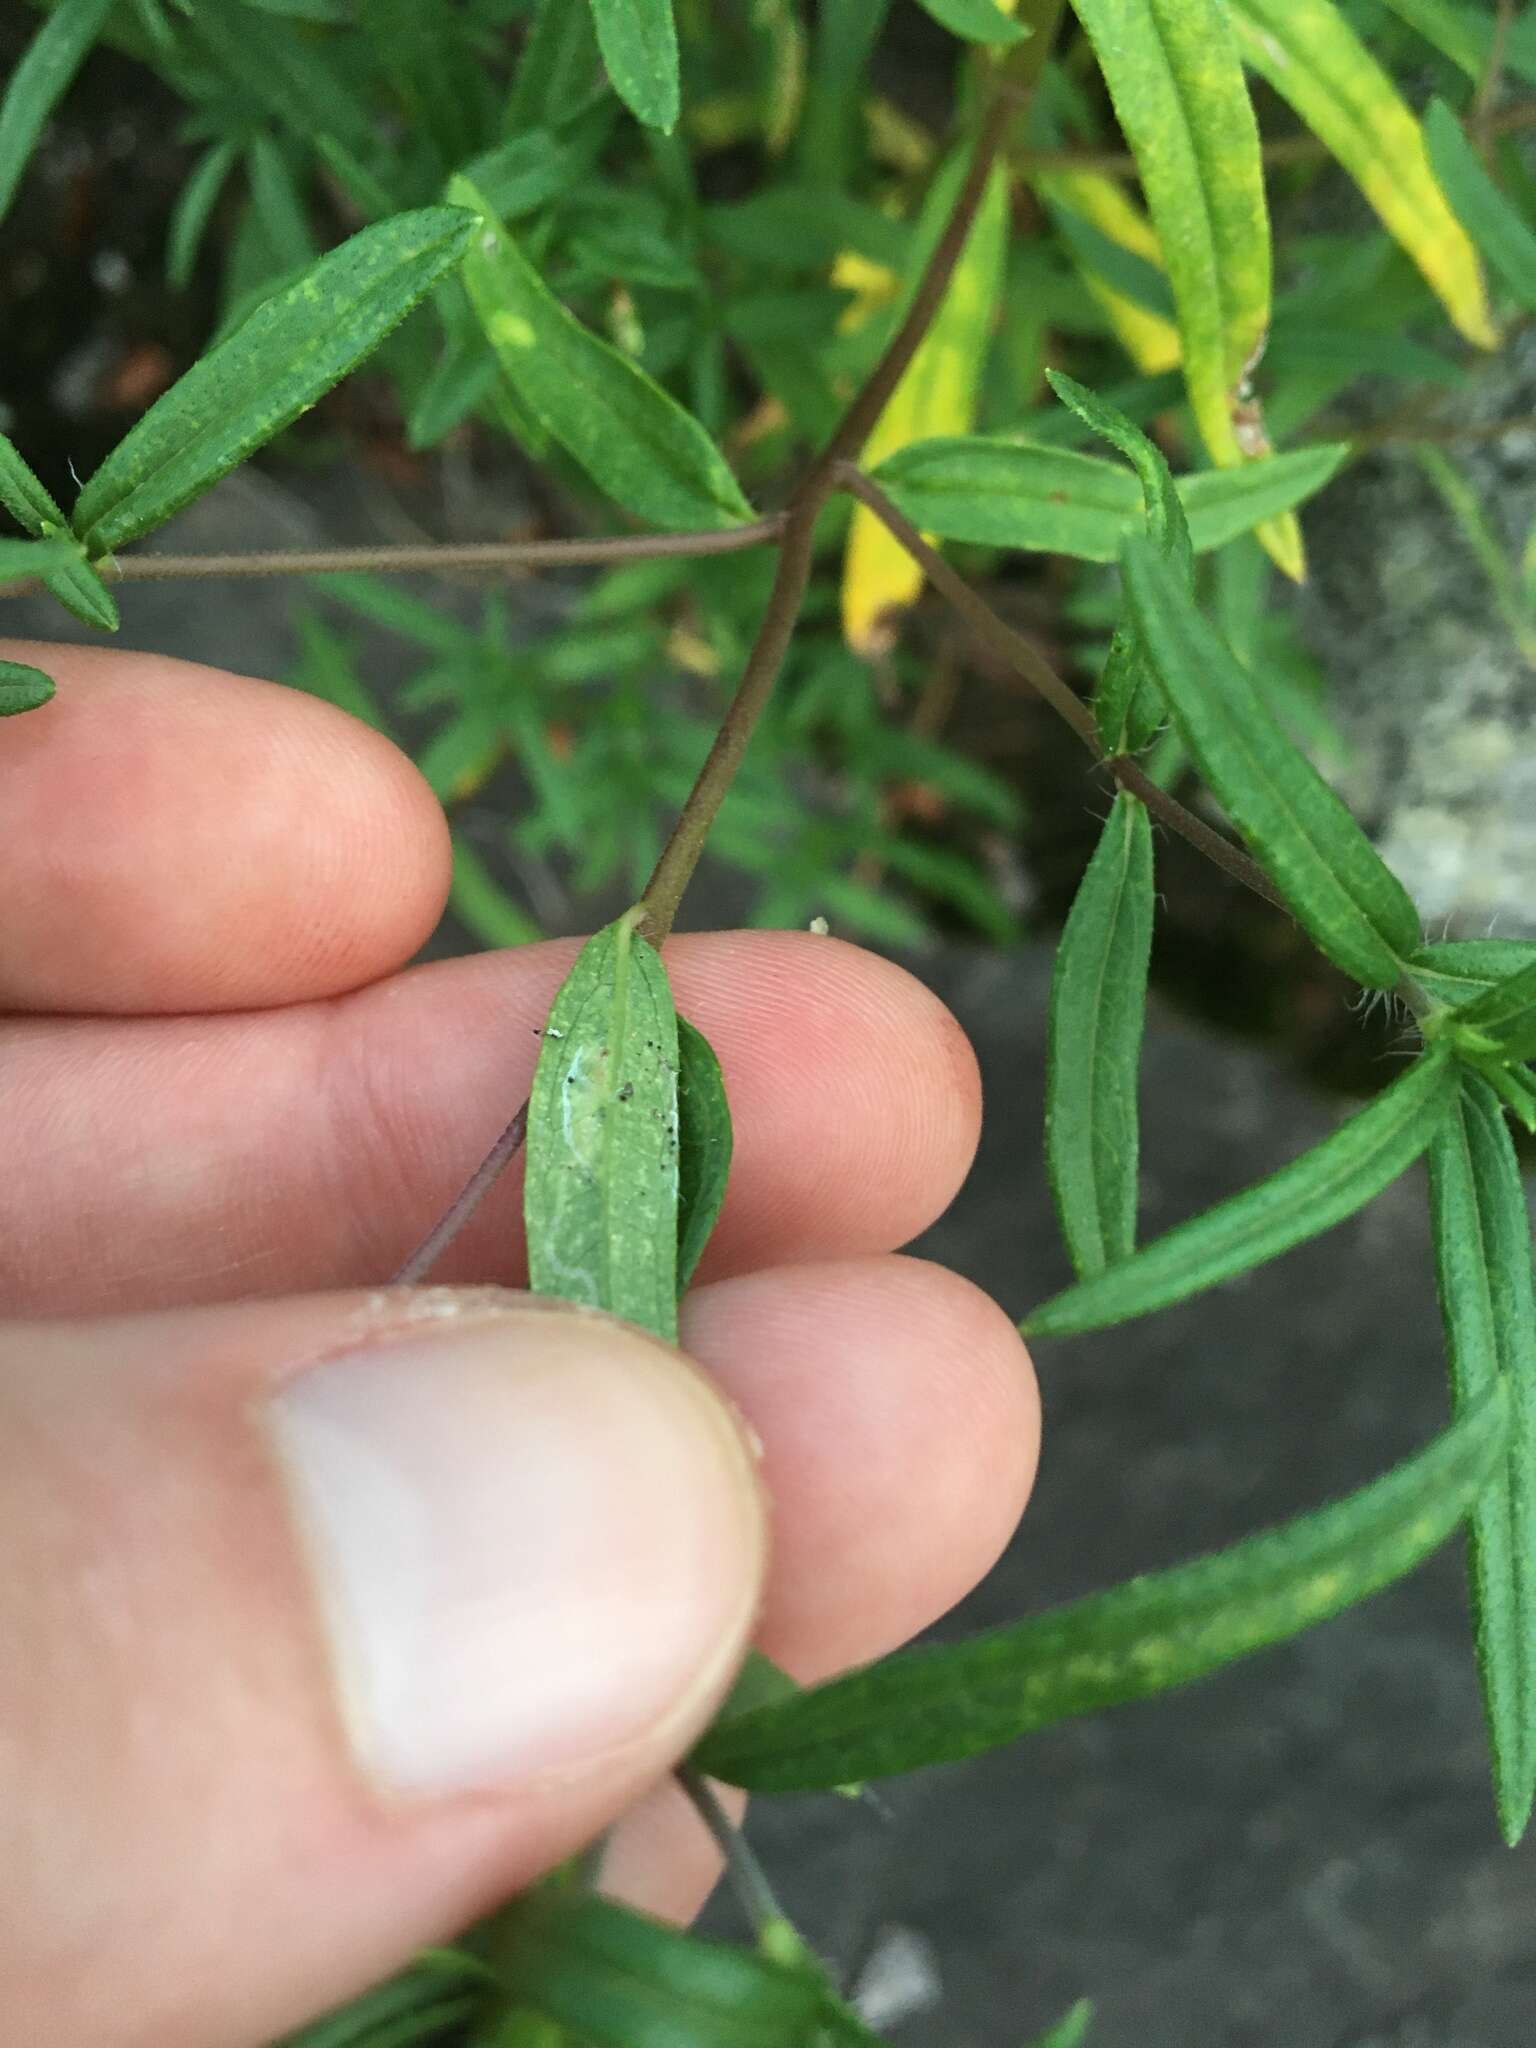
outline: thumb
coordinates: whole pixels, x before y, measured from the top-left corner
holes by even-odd
[[[741,1432],[701,1375],[667,1346],[611,1319],[494,1290],[306,1298],[91,1322],[0,1326],[0,1861],[11,1905],[0,1919],[0,2004],[16,2042],[89,2041],[96,2048],[255,2048],[396,1968],[590,1840],[666,1771],[708,1719],[743,1651],[757,1601],[765,1538],[755,1475]]]

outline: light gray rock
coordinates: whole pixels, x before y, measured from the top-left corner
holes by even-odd
[[[1419,904],[1427,925],[1466,936],[1536,934],[1536,615],[1524,653],[1498,612],[1486,578],[1464,536],[1408,451],[1383,450],[1345,471],[1305,515],[1312,580],[1297,601],[1304,636],[1330,675],[1332,710],[1348,742],[1350,756],[1335,779]],[[1536,426],[1451,448],[1511,559],[1517,562],[1536,521]],[[1475,426],[1536,414],[1536,333],[1526,332],[1446,407],[1445,421]]]

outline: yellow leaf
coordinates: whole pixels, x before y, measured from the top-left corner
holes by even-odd
[[[1334,155],[1442,301],[1458,329],[1478,347],[1497,345],[1477,253],[1433,176],[1420,124],[1393,84],[1331,0],[1230,0],[1230,13],[1245,61],[1260,72]]]
[[[1161,271],[1165,270],[1159,238],[1151,222],[1115,179],[1096,171],[1055,170],[1040,172],[1033,180],[1042,196],[1081,217],[1111,241]],[[1176,368],[1181,360],[1181,344],[1175,324],[1116,290],[1109,282],[1086,266],[1079,266],[1084,284],[1105,311],[1133,363],[1143,374],[1156,375]]]
[[[1005,172],[997,169],[992,176],[937,315],[872,432],[860,458],[867,469],[914,440],[967,433],[974,422],[980,375],[1002,284],[1008,220],[1008,190]],[[868,658],[888,650],[892,642],[891,618],[915,602],[924,580],[916,564],[865,507],[856,506],[850,522],[842,582],[842,614],[845,635],[852,649]],[[950,182],[941,177],[936,192]]]

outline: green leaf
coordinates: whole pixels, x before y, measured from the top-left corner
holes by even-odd
[[[285,2037],[275,2048],[409,2048],[445,2040],[452,2028],[455,2038],[495,1994],[495,1981],[482,1962],[458,1950],[434,1950],[422,1956],[402,1972],[336,2010]]]
[[[52,571],[79,559],[79,547],[69,536],[53,537],[34,539],[0,538],[0,585],[24,579],[41,578]]]
[[[1466,471],[1444,449],[1423,442],[1409,451],[1447,508],[1487,580],[1494,603],[1518,650],[1526,661],[1536,666],[1536,616],[1524,591],[1519,573],[1507,556],[1505,544]]]
[[[35,577],[75,616],[84,623],[108,631],[117,631],[120,616],[114,599],[96,571],[85,561],[82,547],[69,534],[62,514],[50,495],[9,441],[0,435],[0,499],[20,522],[39,537],[27,540],[0,538],[0,581]]]
[[[68,527],[62,511],[8,437],[0,433],[0,500],[20,525],[33,535],[42,536],[51,528],[57,532]]]
[[[537,0],[536,12],[520,58],[508,104],[505,127],[513,135],[537,127],[557,128],[587,109],[597,85],[598,54],[591,11],[576,0]]]
[[[473,209],[482,217],[464,263],[464,282],[485,332],[519,400],[614,501],[661,527],[716,530],[749,521],[755,516],[719,450],[701,425],[630,359],[586,329],[557,301],[468,181],[460,175],[449,184],[449,199]]]
[[[1095,49],[1119,121],[1134,155],[1173,293],[1191,408],[1211,457],[1219,467],[1240,467],[1252,450],[1258,423],[1246,383],[1267,339],[1271,299],[1271,247],[1259,139],[1226,0],[1074,0],[1074,8]],[[1301,574],[1301,544],[1291,523],[1267,524],[1262,538],[1290,574]]]
[[[82,491],[74,516],[75,530],[93,555],[102,555],[156,528],[293,421],[370,353],[457,260],[473,232],[474,221],[454,208],[431,208],[402,214],[362,230],[256,309],[166,392],[113,450]]]
[[[1119,1264],[1060,1293],[1031,1314],[1022,1326],[1029,1336],[1067,1336],[1125,1321],[1184,1299],[1276,1257],[1341,1222],[1398,1178],[1429,1144],[1445,1116],[1455,1088],[1455,1064],[1441,1046],[1418,1058],[1396,1082],[1347,1120],[1326,1139],[1272,1175],[1156,1239]]]
[[[489,1958],[514,1998],[566,2026],[591,2048],[801,2048],[813,2048],[825,2009],[825,1992],[817,1974],[724,1943],[704,1940],[595,1895],[537,1890],[500,1915]]]
[[[1449,0],[1385,0],[1385,4],[1433,47],[1459,68],[1476,84],[1481,79],[1489,51],[1491,22],[1485,20],[1475,23]]]
[[[886,458],[871,474],[914,523],[939,537],[1106,562],[1116,560],[1122,542],[1143,527],[1142,495],[1135,478],[1116,462],[1051,445],[987,436],[927,438]],[[1239,470],[1206,470],[1175,479],[1195,551],[1207,552],[1308,499],[1334,476],[1349,454],[1347,443],[1319,443],[1288,453],[1257,460]]]
[[[1391,79],[1371,55],[1332,0],[1226,0],[1243,55],[1330,150],[1441,299],[1460,331],[1480,347],[1496,344],[1476,254],[1433,177],[1419,124]]]
[[[1454,1011],[1450,1034],[1453,1041],[1473,1055],[1494,1054],[1501,1058],[1525,1060],[1536,1056],[1536,960]]]
[[[1428,1156],[1437,1276],[1450,1370],[1453,1415],[1463,1417],[1502,1381],[1512,1397],[1508,1454],[1474,1506],[1469,1533],[1468,1567],[1476,1646],[1500,1826],[1511,1847],[1526,1829],[1536,1791],[1536,1305],[1533,1301],[1530,1222],[1518,1163],[1498,1100],[1486,1084],[1470,1073]]]
[[[1064,1718],[1168,1691],[1336,1614],[1410,1571],[1456,1527],[1505,1453],[1510,1409],[1502,1388],[1497,1388],[1414,1457],[1347,1498],[1180,1568],[1136,1578],[1105,1592],[955,1645],[918,1647],[710,1730],[691,1759],[702,1772],[749,1789],[774,1792],[819,1789],[855,1777],[882,1777],[985,1752]]]
[[[1536,961],[1536,941],[1488,939],[1435,942],[1422,946],[1411,955],[1408,965],[1413,978],[1436,1000],[1460,1008]]]
[[[202,239],[218,197],[240,154],[239,144],[230,138],[211,144],[182,188],[172,213],[166,239],[166,280],[177,290],[185,289],[191,279]]]
[[[5,215],[41,131],[99,35],[112,0],[60,0],[39,26],[12,72],[0,103],[0,219]]]
[[[1492,181],[1452,111],[1439,99],[1432,102],[1425,117],[1424,132],[1433,171],[1456,213],[1484,255],[1524,309],[1536,311],[1536,235]]]
[[[52,677],[32,666],[8,660],[0,660],[0,718],[16,715],[40,708],[54,697],[56,688]]]
[[[526,945],[544,936],[537,922],[512,899],[466,839],[459,833],[453,834],[453,875],[450,890],[450,905],[458,917],[485,946],[496,949]]]
[[[1081,2048],[1081,2044],[1086,2040],[1095,2009],[1091,2000],[1084,1999],[1079,2001],[1053,2026],[1029,2044],[1029,2048]]]
[[[986,45],[1007,45],[1020,41],[1026,32],[1023,27],[992,0],[919,0],[925,11],[937,22],[961,39]]]
[[[679,1127],[679,1187],[677,1285],[680,1296],[689,1284],[716,1223],[725,1197],[733,1149],[732,1120],[719,1061],[705,1036],[681,1015],[677,1020],[679,1049],[678,1105]]]
[[[678,1037],[675,1010],[660,956],[636,931],[642,912],[635,909],[587,942],[551,1009],[530,1095],[524,1199],[531,1290],[611,1311],[674,1343],[677,1335],[678,1179]]]
[[[1419,921],[1411,901],[1343,804],[1289,739],[1245,670],[1197,610],[1193,600],[1150,541],[1133,539],[1124,546],[1122,563],[1131,616],[1181,733],[1206,779],[1304,927],[1328,956],[1365,985],[1391,988],[1401,980],[1404,959],[1420,944]]]
[[[1141,486],[1148,533],[1165,558],[1172,573],[1193,593],[1196,568],[1187,520],[1170,471],[1161,451],[1125,416],[1070,379],[1049,370],[1045,373],[1056,395],[1094,430],[1131,459]],[[1147,747],[1166,720],[1166,707],[1135,629],[1128,622],[1117,628],[1095,697],[1095,712],[1104,746],[1112,755]]]
[[[120,621],[116,600],[96,570],[86,561],[78,544],[71,543],[69,554],[57,565],[44,571],[43,581],[50,592],[64,607],[85,624],[107,631],[117,631]]]
[[[680,88],[678,47],[671,0],[589,0],[603,62],[618,94],[641,122],[670,134],[679,115]]]
[[[1134,1250],[1138,1192],[1138,1071],[1154,905],[1154,865],[1150,819],[1139,798],[1119,793],[1067,918],[1055,959],[1051,990],[1046,1087],[1046,1154],[1056,1206],[1077,1273],[1086,1278],[1126,1258]]]

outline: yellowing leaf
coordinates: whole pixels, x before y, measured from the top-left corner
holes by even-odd
[[[1157,230],[1116,179],[1097,171],[1052,170],[1039,173],[1033,181],[1044,198],[1081,217],[1117,246],[1161,272],[1165,269]],[[1112,283],[1084,264],[1080,271],[1086,288],[1103,308],[1132,361],[1144,375],[1157,375],[1179,367],[1182,351],[1176,324],[1115,289]]]
[[[901,291],[901,279],[896,270],[850,250],[839,253],[833,263],[829,279],[834,287],[852,294],[851,300],[838,317],[837,331],[844,334],[856,332],[896,300]]]
[[[1227,469],[1270,451],[1248,380],[1268,338],[1272,287],[1270,234],[1258,132],[1226,0],[1073,0],[1074,9],[1094,48],[1122,130],[1133,153],[1172,289],[1191,409],[1213,462]],[[1299,526],[1286,514],[1258,529],[1262,544],[1287,574],[1300,578],[1304,563]]]
[[[981,370],[1002,283],[1008,215],[1006,174],[994,171],[939,311],[867,441],[861,460],[867,469],[913,441],[939,434],[965,434],[974,420]],[[850,522],[842,582],[842,617],[846,640],[856,652],[871,657],[889,648],[891,616],[914,603],[922,587],[922,574],[909,555],[865,507],[858,506]],[[935,197],[949,197],[947,177],[937,183]]]
[[[1434,178],[1420,125],[1394,85],[1331,0],[1230,0],[1229,10],[1245,60],[1261,73],[1340,162],[1446,307],[1458,329],[1477,346],[1494,347],[1497,341],[1476,252]]]

